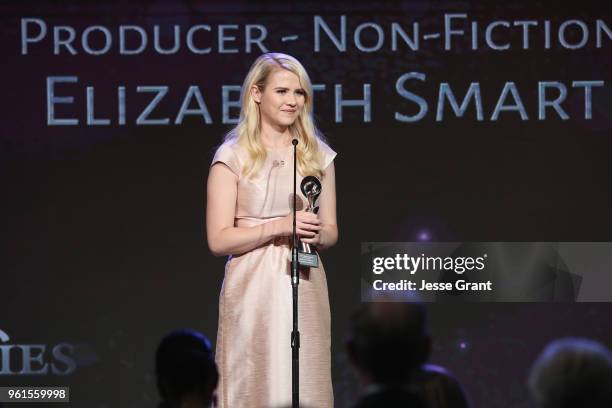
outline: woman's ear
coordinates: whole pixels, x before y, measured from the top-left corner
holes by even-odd
[[[251,96],[255,102],[259,104],[261,101],[261,92],[258,86],[254,85],[253,85],[250,91],[251,95]]]

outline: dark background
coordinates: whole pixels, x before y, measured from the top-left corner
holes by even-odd
[[[360,301],[359,254],[361,241],[415,241],[426,231],[432,241],[610,241],[611,214],[612,42],[604,36],[602,48],[595,48],[595,19],[600,18],[612,27],[612,8],[605,2],[556,3],[538,2],[390,2],[383,5],[364,2],[304,2],[298,6],[277,2],[99,2],[4,1],[0,3],[1,93],[2,246],[6,252],[0,265],[0,329],[10,335],[9,344],[76,344],[77,371],[67,376],[0,376],[0,385],[70,385],[73,407],[147,407],[157,402],[153,373],[153,356],[158,340],[171,329],[187,327],[202,331],[214,341],[217,323],[217,303],[225,259],[213,257],[208,250],[204,230],[205,182],[213,152],[231,125],[221,123],[221,85],[240,85],[258,51],[244,53],[243,24],[263,24],[268,30],[267,48],[294,55],[304,64],[314,84],[326,84],[326,91],[315,93],[315,113],[320,128],[338,154],[336,165],[340,242],[323,256],[327,271],[332,311],[333,378],[336,406],[347,406],[360,389],[342,351],[347,319]],[[524,381],[530,362],[550,339],[560,336],[589,336],[612,346],[612,305],[605,303],[551,304],[430,304],[432,332],[436,341],[432,360],[451,368],[479,407],[527,407]],[[502,37],[513,44],[509,51],[469,50],[469,34],[455,40],[453,50],[443,51],[442,40],[421,43],[421,51],[390,51],[389,25],[397,21],[411,34],[413,21],[419,21],[423,32],[443,32],[443,13],[468,12],[467,22],[523,19],[552,20],[553,48],[544,50],[541,27],[532,30],[529,50],[522,50],[518,28]],[[178,54],[162,55],[152,52],[153,24],[169,34],[171,25],[238,24],[236,54],[218,54],[214,31],[209,36],[214,51],[204,56],[186,52],[184,40]],[[85,27],[100,24],[113,31],[113,47],[107,55],[69,54],[53,55],[52,25],[70,25],[80,34]],[[446,106],[444,122],[434,121],[439,82],[449,82],[459,102],[472,81],[481,82],[485,121],[477,122],[473,106],[459,119]],[[78,84],[58,84],[58,95],[75,95],[75,104],[58,108],[58,117],[79,117],[79,126],[46,126],[46,76],[78,75]],[[560,81],[568,87],[568,98],[563,104],[571,119],[563,121],[550,108],[544,121],[537,120],[537,82]],[[426,82],[410,81],[406,87],[427,100],[430,112],[418,123],[395,122],[393,113],[415,114],[416,105],[395,93],[396,78],[410,70],[427,74]],[[313,52],[313,15],[321,15],[335,29],[342,14],[348,17],[348,52],[339,53],[328,39],[322,40],[320,53]],[[152,116],[171,118],[169,126],[135,126],[136,117],[153,96],[135,92],[138,85],[168,85],[170,90]],[[362,98],[362,83],[372,85],[372,121],[364,124],[362,108],[345,108],[341,124],[334,121],[334,84],[343,84],[344,98]],[[119,24],[140,25],[150,34],[148,50],[136,56],[118,55],[116,41]],[[188,116],[181,125],[172,125],[189,85],[199,85],[214,123],[206,125],[200,116]],[[586,22],[591,32],[587,46],[578,50],[563,49],[555,38],[559,23],[573,18]],[[387,36],[380,52],[358,52],[352,40],[355,27],[362,22],[380,23]],[[517,112],[502,112],[495,122],[489,118],[506,81],[515,81],[530,119],[523,122]],[[43,18],[49,29],[45,41],[30,46],[30,54],[21,56],[20,22],[23,17]],[[604,88],[593,88],[593,119],[585,121],[583,90],[570,87],[575,80],[605,80]],[[95,116],[112,118],[110,127],[85,125],[85,86],[95,86]],[[119,85],[127,87],[127,126],[118,126],[116,92]],[[280,36],[300,33],[298,42],[280,43]],[[17,355],[10,362],[16,372],[21,364]],[[364,34],[364,44],[375,41]]]

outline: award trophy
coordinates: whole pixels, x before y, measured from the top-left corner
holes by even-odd
[[[317,213],[319,207],[315,207],[315,203],[321,192],[321,183],[315,176],[306,176],[301,183],[301,191],[308,200],[309,205],[306,210],[308,212],[312,212]],[[299,264],[311,267],[318,267],[318,257],[316,251],[308,243],[304,243],[300,241],[300,245],[298,253],[298,258]]]

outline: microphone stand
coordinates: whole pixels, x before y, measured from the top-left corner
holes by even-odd
[[[292,258],[291,267],[292,265],[291,281],[293,296],[293,329],[291,335],[292,361],[292,408],[299,408],[299,360],[300,334],[298,330],[298,296],[299,274],[298,247],[298,241],[296,231],[296,196],[297,192],[296,187],[296,155],[298,140],[294,138],[292,142],[293,146],[293,216],[292,249]]]

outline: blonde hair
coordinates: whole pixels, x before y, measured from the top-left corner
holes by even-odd
[[[289,129],[292,136],[298,140],[297,151],[297,164],[299,172],[304,176],[308,175],[323,176],[322,161],[322,153],[319,142],[323,141],[323,137],[315,126],[312,115],[313,105],[313,91],[310,79],[304,68],[299,61],[290,55],[279,53],[265,53],[256,59],[252,65],[243,83],[241,93],[241,111],[238,124],[225,136],[225,141],[233,141],[246,150],[248,159],[242,170],[243,175],[251,177],[255,176],[262,166],[267,156],[266,150],[261,141],[261,114],[258,105],[251,96],[251,87],[256,86],[263,92],[270,73],[277,69],[284,69],[296,74],[305,93],[305,99],[304,106],[299,115]]]

